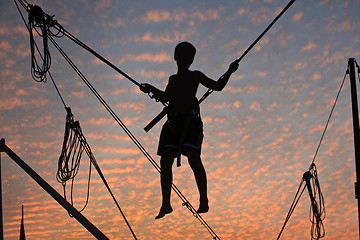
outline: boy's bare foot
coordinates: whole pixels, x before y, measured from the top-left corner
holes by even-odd
[[[209,209],[208,201],[203,201],[205,202],[200,202],[199,209],[198,207],[197,213],[206,213],[210,210]]]
[[[160,210],[158,215],[154,218],[156,219],[159,219],[164,217],[167,214],[171,213],[173,210],[171,206],[170,205],[168,206],[162,206]]]

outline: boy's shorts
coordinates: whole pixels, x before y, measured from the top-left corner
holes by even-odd
[[[161,156],[164,148],[172,148],[178,150],[181,140],[183,141],[182,150],[183,155],[187,156],[186,150],[190,148],[201,151],[201,147],[203,139],[203,124],[201,118],[199,114],[184,114],[173,116],[168,116],[168,119],[162,128],[158,148],[157,155]],[[183,136],[184,127],[187,123],[188,126]]]

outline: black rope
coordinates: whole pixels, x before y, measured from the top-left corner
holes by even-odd
[[[73,206],[73,192],[74,180],[79,170],[81,157],[84,150],[88,156],[90,160],[89,165],[88,184],[87,189],[87,195],[86,200],[84,206],[79,212],[83,211],[86,207],[89,201],[90,189],[91,169],[91,165],[94,166],[107,189],[111,196],[134,238],[134,239],[138,239],[137,238],[119,204],[111,190],[97,162],[85,137],[82,132],[79,121],[74,121],[74,119],[70,108],[66,108],[67,112],[66,121],[65,132],[62,150],[58,163],[57,179],[63,186],[65,198],[66,200],[66,183],[68,180],[72,180],[71,187],[71,203]]]
[[[277,238],[279,240],[285,228],[285,227],[294,211],[300,199],[306,188],[308,189],[308,191],[311,203],[310,210],[309,218],[311,223],[311,240],[317,240],[325,236],[325,229],[323,223],[324,218],[325,220],[325,207],[324,198],[321,190],[316,167],[315,163],[312,163],[308,171],[304,173],[297,191],[284,222],[284,223]]]
[[[302,179],[299,186],[294,198],[287,215],[285,219],[285,221],[279,234],[277,238],[277,240],[279,240],[283,231],[284,230],[286,225],[295,209],[306,187],[306,185],[304,185],[304,183],[303,179]]]
[[[305,173],[304,176],[309,195],[311,202],[310,212],[309,217],[311,224],[312,222],[311,231],[311,239],[317,240],[325,236],[325,229],[323,223],[326,214],[325,211],[325,207],[324,198],[320,187],[320,183],[318,177],[317,169],[315,163],[312,163],[308,172]]]
[[[329,124],[331,118],[338,100],[340,94],[344,85],[346,77],[349,73],[349,70],[347,69],[344,76],[335,99],[333,105],[326,123],[318,145],[315,152],[313,159],[308,172],[304,173],[303,178],[289,211],[282,227],[278,236],[277,240],[279,239],[286,225],[292,214],[306,187],[308,187],[308,190],[311,200],[310,217],[309,217],[312,224],[311,231],[311,239],[317,239],[325,237],[325,230],[322,222],[325,217],[325,208],[324,199],[320,188],[320,184],[318,178],[315,163],[316,158]],[[299,195],[299,190],[302,185],[306,181],[307,177],[309,182],[303,188]],[[310,186],[310,178],[312,182]],[[316,196],[318,196],[317,202],[316,200]]]
[[[347,70],[345,74],[341,84],[339,90],[337,94],[333,105],[326,123],[322,134],[318,145],[315,152],[312,162],[313,163],[314,163],[321,145],[326,132],[331,118],[336,105],[341,91],[343,87],[347,74],[349,74],[349,70]]]
[[[50,70],[48,69],[47,71],[59,97],[65,108],[67,107],[67,106],[56,84],[54,79],[51,74]],[[45,62],[45,59],[41,53],[37,44],[36,41],[32,40],[34,39],[32,37],[30,43],[34,51],[34,46],[36,49],[38,54],[43,62]],[[26,27],[30,33],[32,32],[30,29],[29,25],[26,21],[18,5],[16,0],[14,0],[16,6],[24,23]],[[22,6],[27,10],[29,10],[29,4],[24,0],[23,1],[19,1]],[[35,59],[36,54],[32,50],[32,62],[34,58]],[[45,72],[44,77],[44,78],[42,82],[45,82],[46,80]],[[60,34],[51,34],[54,36],[59,36],[60,38]],[[50,54],[47,47],[47,52],[49,57],[50,55]],[[40,82],[42,81],[40,81],[35,78],[35,81]]]

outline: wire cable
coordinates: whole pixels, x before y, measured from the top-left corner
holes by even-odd
[[[89,201],[90,188],[91,170],[91,165],[94,166],[107,189],[116,205],[118,209],[129,229],[134,239],[138,239],[137,238],[119,204],[111,190],[97,162],[85,137],[82,132],[79,121],[74,121],[74,119],[70,108],[66,108],[67,112],[66,121],[65,132],[62,150],[59,158],[58,165],[57,179],[63,186],[65,198],[66,200],[66,195],[65,191],[66,187],[66,183],[68,180],[72,180],[71,187],[71,203],[73,206],[73,192],[74,180],[79,170],[80,164],[80,160],[84,151],[85,151],[89,158],[89,169],[87,189],[87,195],[85,203],[83,207],[80,212],[84,210],[87,205]]]
[[[312,188],[310,188],[308,182],[308,189],[311,201],[310,216],[310,220],[312,224],[311,231],[311,238],[316,240],[325,236],[325,230],[322,222],[325,217],[325,209],[324,198],[321,192],[319,181],[317,176],[317,172],[315,164],[315,161],[319,150],[331,119],[333,113],[347,76],[349,74],[349,70],[347,69],[344,76],[335,99],[325,126],[318,145],[315,152],[312,162],[309,168],[309,172],[312,171],[311,176],[313,176]],[[288,221],[292,214],[295,209],[297,203],[301,197],[306,186],[305,185],[299,196],[299,189],[296,194],[295,198],[291,206],[287,216],[278,236],[277,240],[279,240],[282,233]],[[318,201],[316,201],[316,196],[318,196]],[[302,181],[304,183],[304,175]],[[296,204],[293,203],[296,202]]]
[[[326,123],[324,129],[317,147],[315,153],[313,157],[312,163],[314,163],[321,145],[326,132],[331,118],[338,100],[340,94],[342,89],[345,82],[346,77],[349,73],[349,70],[346,70],[346,71],[341,84],[339,90],[337,94],[333,105]]]

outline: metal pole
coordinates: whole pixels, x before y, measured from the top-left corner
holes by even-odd
[[[359,240],[360,238],[360,200],[359,202],[360,190],[359,186],[360,180],[360,136],[358,107],[358,103],[356,83],[355,67],[355,59],[353,58],[349,58],[348,61],[349,73],[350,77],[351,93],[352,108],[353,122],[354,145],[355,151],[355,159],[356,171],[355,194],[355,198],[357,199],[358,203],[358,211],[359,231]]]
[[[87,219],[77,210],[68,202],[53,188],[42,178],[28,165],[9,148],[6,146],[4,138],[0,140],[0,148],[11,158],[33,179],[49,194],[63,207],[80,223],[96,238],[99,240],[110,240]]]

